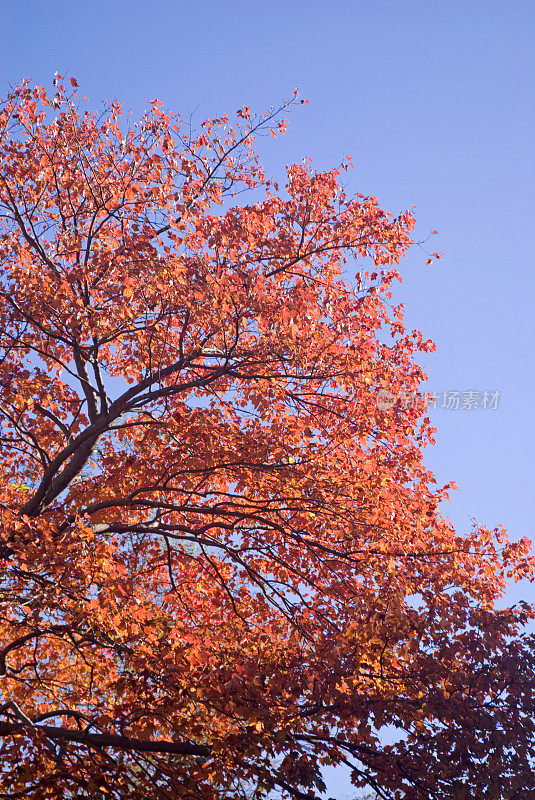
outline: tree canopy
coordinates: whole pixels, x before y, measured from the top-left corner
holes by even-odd
[[[535,660],[533,642],[523,628],[534,612],[525,604],[501,610],[496,606],[508,580],[532,577],[534,561],[528,540],[510,544],[503,529],[455,531],[438,509],[451,487],[438,487],[421,454],[434,433],[423,400],[407,405],[401,398],[418,395],[424,377],[417,355],[434,348],[418,331],[407,331],[391,293],[401,259],[412,242],[413,217],[384,212],[374,197],[346,195],[339,168],[317,173],[307,161],[288,167],[285,187],[266,177],[255,148],[255,136],[284,132],[287,104],[258,117],[244,106],[232,124],[226,117],[206,120],[196,129],[155,101],[135,125],[114,101],[98,113],[82,109],[73,78],[67,90],[60,76],[53,94],[25,83],[13,90],[0,108],[0,379],[1,450],[0,797],[228,800],[277,792],[298,800],[322,795],[322,766],[346,764],[356,787],[384,798],[449,800],[533,797]],[[384,408],[377,396],[386,389],[398,400]]]

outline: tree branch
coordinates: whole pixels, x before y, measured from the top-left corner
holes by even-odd
[[[119,735],[90,733],[86,730],[75,730],[67,728],[44,725],[35,725],[30,728],[27,724],[15,722],[0,722],[0,736],[19,735],[29,730],[42,732],[45,736],[54,741],[61,741],[74,742],[100,748],[114,748],[128,751],[162,753],[208,757],[211,753],[211,748],[206,745],[202,745],[189,742],[151,741],[137,739]]]

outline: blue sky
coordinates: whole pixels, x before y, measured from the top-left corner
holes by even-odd
[[[350,190],[376,195],[384,206],[396,212],[413,206],[420,240],[437,228],[431,246],[445,251],[445,260],[428,268],[424,251],[414,248],[402,266],[404,284],[396,295],[406,303],[408,324],[436,342],[438,351],[426,360],[430,391],[500,391],[498,409],[436,410],[431,417],[438,428],[437,444],[426,456],[440,481],[455,480],[459,488],[445,510],[460,530],[468,529],[472,515],[489,526],[502,523],[514,538],[532,536],[535,507],[535,412],[534,343],[535,274],[533,248],[533,214],[535,210],[535,80],[535,4],[530,0],[314,0],[158,2],[125,1],[76,3],[54,0],[4,0],[0,12],[0,94],[24,77],[48,86],[55,70],[75,76],[92,102],[117,97],[137,115],[156,95],[178,113],[214,116],[246,104],[260,111],[289,97],[295,85],[310,102],[294,111],[287,136],[264,146],[265,162],[276,178],[288,163],[310,156],[320,170],[338,164],[344,155],[352,154],[356,168],[350,175]],[[511,590],[509,598],[535,599],[533,584]]]

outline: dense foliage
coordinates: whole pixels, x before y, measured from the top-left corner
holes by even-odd
[[[298,799],[321,794],[324,764],[349,764],[355,785],[389,799],[532,798],[534,656],[531,640],[521,632],[530,608],[495,609],[507,579],[532,575],[530,543],[509,544],[504,531],[479,528],[457,534],[437,509],[449,487],[437,488],[421,457],[433,434],[423,403],[405,404],[400,398],[417,395],[423,378],[416,355],[433,347],[419,332],[404,330],[402,308],[390,305],[397,264],[411,243],[412,216],[385,214],[374,197],[346,197],[337,169],[316,174],[306,162],[289,166],[284,191],[266,177],[254,149],[255,134],[284,131],[283,108],[256,118],[243,107],[233,128],[225,118],[207,120],[197,131],[154,101],[140,123],[127,125],[117,102],[99,114],[80,110],[74,87],[67,92],[60,80],[53,96],[26,84],[16,88],[0,107],[0,203],[1,581],[0,702],[1,798],[229,799],[278,791]],[[384,408],[376,399],[385,388],[400,400]],[[399,735],[384,737],[384,725]]]

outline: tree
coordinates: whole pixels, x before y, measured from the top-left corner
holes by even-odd
[[[226,117],[206,120],[197,132],[154,101],[138,125],[125,125],[116,101],[99,114],[81,110],[75,94],[58,80],[54,96],[23,83],[8,96],[1,109],[1,366],[2,461],[1,700],[2,798],[234,798],[278,792],[302,800],[323,791],[322,764],[349,764],[355,785],[385,798],[528,798],[533,790],[535,662],[532,641],[522,630],[534,613],[526,604],[500,611],[496,606],[507,579],[533,575],[529,541],[511,544],[502,529],[456,533],[437,508],[450,487],[437,488],[421,454],[434,433],[422,402],[402,403],[417,394],[423,378],[417,354],[434,348],[418,331],[404,331],[402,309],[389,303],[399,261],[411,243],[412,216],[384,213],[374,197],[346,197],[338,170],[317,173],[306,163],[289,166],[284,191],[266,177],[254,149],[254,135],[284,132],[286,105],[257,118],[244,106],[232,128]],[[389,724],[399,733],[397,742],[387,745],[381,730]],[[377,402],[384,389],[398,399],[393,404]]]

